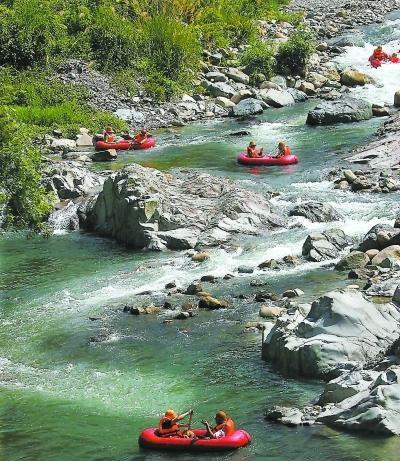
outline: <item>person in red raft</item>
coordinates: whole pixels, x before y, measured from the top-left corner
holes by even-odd
[[[216,439],[220,438],[233,435],[235,432],[235,424],[231,417],[221,410],[216,413],[215,420],[216,425],[212,429],[208,422],[204,420],[202,422],[205,426],[207,431],[206,435],[203,437],[208,438]]]
[[[103,132],[103,141],[106,142],[116,142],[116,138],[115,133],[112,127],[111,126],[107,126]]]
[[[137,133],[134,137],[134,143],[138,145],[142,145],[151,135],[145,128],[142,128],[139,133]]]
[[[278,143],[278,146],[276,158],[279,158],[293,154],[291,152],[291,151],[290,147],[285,143],[281,141],[281,142]]]
[[[384,62],[389,60],[389,58],[388,54],[383,51],[383,49],[382,45],[379,45],[373,52],[373,53],[369,59],[370,63],[371,63],[372,67],[377,68],[381,66],[383,61]]]
[[[400,63],[400,58],[399,58],[397,53],[394,53],[390,56],[389,61],[392,63]]]
[[[193,415],[193,410],[190,410],[183,414],[179,415],[172,409],[168,409],[160,420],[158,430],[157,432],[160,437],[169,437],[190,438],[194,438],[195,436],[193,432],[189,430],[182,430],[183,427],[188,427],[183,425],[179,424],[179,422],[189,415]]]
[[[247,156],[250,158],[259,158],[263,156],[263,148],[257,149],[256,145],[257,146],[255,141],[251,141],[249,144],[249,146],[247,148]]]

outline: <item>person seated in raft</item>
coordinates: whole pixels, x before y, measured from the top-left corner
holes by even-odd
[[[111,126],[107,126],[103,132],[103,140],[106,142],[115,142],[116,140],[115,132]]]
[[[132,140],[135,138],[128,132],[130,131],[125,130],[121,132],[121,137],[125,140]]]
[[[400,58],[399,58],[397,53],[393,53],[389,59],[391,63],[400,63]]]
[[[220,438],[233,435],[235,431],[235,424],[232,418],[223,411],[217,411],[215,418],[216,425],[212,429],[208,422],[204,420],[202,422],[205,426],[207,431],[206,435],[203,437],[208,438],[216,439]]]
[[[142,128],[139,133],[137,133],[134,137],[134,139],[135,143],[140,145],[142,144],[151,136],[149,132],[144,128]]]
[[[383,49],[382,45],[379,45],[373,52],[372,59],[375,60],[381,61],[385,61],[389,59],[389,57],[383,50]]]
[[[168,409],[160,420],[158,430],[157,432],[159,437],[169,437],[192,438],[196,436],[192,431],[188,430],[182,430],[180,429],[185,426],[177,423],[186,417],[191,414],[193,414],[193,410],[190,410],[183,414],[179,415],[172,409]]]
[[[256,143],[255,141],[251,141],[249,144],[249,146],[247,148],[247,157],[252,158],[259,158],[263,156],[263,148],[257,149],[256,147]]]
[[[276,158],[280,158],[286,156],[291,155],[291,151],[289,146],[283,142],[279,142],[277,152]]]

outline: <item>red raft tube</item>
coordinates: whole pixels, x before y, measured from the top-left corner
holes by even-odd
[[[124,140],[124,139],[114,142],[96,141],[95,146],[96,150],[105,150],[109,149],[122,150],[128,150],[132,149],[137,150],[148,149],[156,146],[156,142],[154,137],[148,137],[141,145],[133,143],[131,140]]]
[[[246,431],[239,429],[234,432],[231,436],[227,436],[216,439],[195,439],[175,437],[159,437],[157,434],[157,428],[147,428],[139,435],[139,447],[157,450],[190,451],[225,451],[234,450],[245,446],[251,442],[251,437]],[[205,436],[207,430],[201,429],[194,429],[193,431],[197,437]]]
[[[239,154],[237,160],[239,164],[246,165],[265,165],[269,166],[278,165],[289,165],[298,163],[298,157],[292,154],[283,156],[278,158],[267,155],[257,158],[250,158],[243,152]]]

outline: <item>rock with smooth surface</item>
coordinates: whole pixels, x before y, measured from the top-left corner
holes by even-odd
[[[341,77],[341,82],[342,84],[350,87],[363,86],[367,83],[366,75],[361,72],[350,69],[345,69],[342,74]]]
[[[233,107],[230,113],[231,116],[240,117],[246,117],[263,113],[263,108],[259,100],[253,98],[249,98],[240,101],[235,107]]]
[[[240,70],[236,68],[230,67],[226,72],[225,70],[225,75],[230,79],[236,82],[248,85],[250,80],[249,76]]]
[[[293,96],[287,91],[272,89],[260,90],[260,96],[264,102],[273,107],[279,108],[291,105],[295,103]]]
[[[400,246],[398,245],[394,245],[387,247],[379,252],[371,261],[372,265],[379,266],[381,266],[383,261],[389,258],[393,260],[395,260],[400,261]]]
[[[233,88],[233,87],[226,83],[222,82],[215,82],[217,83],[212,83],[207,87],[207,91],[214,97],[220,97],[218,96],[224,97],[229,99],[230,98],[234,95],[236,91]]]
[[[300,216],[304,217],[312,222],[324,222],[337,221],[341,219],[341,215],[328,203],[319,202],[315,201],[308,201],[295,206],[289,213],[290,216]]]
[[[339,123],[347,123],[356,122],[372,118],[372,105],[366,101],[349,97],[345,97],[340,99],[332,101],[323,101],[317,105],[314,109],[309,112],[307,118],[307,124],[314,125],[327,125]]]
[[[358,251],[352,251],[351,253],[345,256],[336,264],[335,268],[340,271],[348,271],[352,269],[362,268],[369,264],[370,259],[366,253]]]
[[[393,303],[375,304],[363,296],[359,291],[345,290],[337,290],[328,293],[313,303],[310,311],[305,318],[298,311],[293,315],[285,315],[281,316],[263,343],[262,354],[265,359],[271,362],[284,373],[312,378],[331,379],[337,377],[345,370],[350,370],[356,366],[361,366],[382,356],[393,344],[399,337],[400,313]]]

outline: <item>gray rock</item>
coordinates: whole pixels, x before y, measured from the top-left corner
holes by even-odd
[[[76,146],[79,147],[93,146],[93,137],[87,133],[85,131],[77,136],[76,142]]]
[[[323,414],[318,417],[316,421],[330,425],[334,427],[351,431],[360,431],[371,433],[386,435],[400,435],[400,402],[399,398],[400,392],[400,367],[394,365],[379,374],[371,383],[367,381],[368,386],[363,390],[364,385],[360,385],[360,391],[344,400],[328,410],[327,414]]]
[[[333,259],[338,257],[339,253],[338,249],[331,243],[329,242],[324,234],[317,234],[316,233],[308,235],[303,245],[302,252],[303,256],[309,261],[318,262],[328,259]]]
[[[390,243],[390,244],[394,244],[390,240],[400,233],[400,229],[395,229],[394,227],[387,224],[378,224],[373,226],[364,237],[362,241],[359,245],[357,249],[360,251],[365,252],[372,249],[377,249],[381,250]],[[378,235],[382,237],[382,233],[387,234],[389,238],[387,240],[380,237],[378,240]]]
[[[396,107],[400,107],[400,90],[399,90],[395,93],[394,98],[394,106]]]
[[[222,53],[218,53],[220,52],[212,54],[209,57],[210,62],[215,65],[220,65],[223,59],[223,57]]]
[[[110,150],[101,151],[97,151],[90,156],[91,160],[95,162],[107,162],[112,161],[117,159],[117,154],[116,150],[112,149],[108,149]]]
[[[73,199],[87,195],[91,195],[99,193],[104,182],[105,178],[92,172],[77,162],[68,161],[47,164],[42,171],[42,184],[47,191],[51,192],[55,192],[60,200]]]
[[[369,102],[362,100],[349,97],[344,98],[332,101],[322,101],[321,103],[308,113],[307,119],[307,123],[311,125],[326,125],[338,123],[347,123],[365,120],[372,118],[372,106]]]
[[[204,76],[208,79],[207,80],[214,82],[226,82],[227,80],[227,76],[220,72],[209,72]]]
[[[345,36],[336,38],[330,41],[330,45],[336,47],[365,47],[365,43],[361,36],[353,35],[347,35]]]
[[[272,82],[278,85],[280,88],[285,89],[286,89],[287,85],[286,83],[286,79],[285,77],[280,75],[277,75],[271,78],[271,82]]]
[[[229,109],[233,107],[235,107],[235,103],[230,100],[230,99],[223,97],[220,96],[215,99],[215,103],[221,107],[225,109]]]
[[[76,141],[71,139],[66,139],[63,138],[59,139],[53,139],[50,145],[50,149],[54,152],[63,152],[65,153],[73,151],[76,146]]]
[[[291,93],[287,91],[281,91],[273,89],[269,89],[260,91],[260,96],[263,100],[265,102],[269,105],[273,107],[280,108],[286,106],[291,105],[295,103],[295,101]]]
[[[235,107],[233,107],[230,113],[231,116],[240,117],[247,117],[253,115],[259,114],[263,112],[262,104],[256,99],[252,98],[248,98],[240,101]]]
[[[221,97],[231,98],[235,93],[235,89],[234,91],[233,87],[226,83],[222,82],[218,82],[216,83],[211,83],[208,87],[207,89],[210,94],[214,97],[223,96]]]
[[[252,98],[254,97],[254,93],[251,91],[246,89],[242,89],[237,92],[231,97],[231,101],[236,104],[245,99]]]
[[[225,75],[230,79],[236,82],[248,85],[250,80],[248,75],[236,68],[229,67],[227,71],[225,71]]]
[[[305,102],[308,98],[308,96],[303,92],[298,89],[293,88],[289,88],[288,87],[287,92],[291,94],[294,99],[294,100],[296,103],[301,102]]]
[[[303,413],[299,409],[277,406],[276,406],[266,411],[266,420],[278,422],[289,427],[294,427],[303,424]]]
[[[348,271],[352,269],[362,268],[369,264],[370,259],[366,253],[358,251],[353,251],[348,255],[344,256],[336,265],[335,268],[340,271]]]
[[[289,213],[290,216],[301,216],[306,218],[312,222],[324,222],[337,221],[341,219],[341,216],[330,204],[321,202],[309,201],[295,206]]]
[[[383,261],[387,259],[388,258],[400,261],[400,246],[398,245],[392,245],[388,247],[387,247],[379,252],[371,261],[372,265],[379,266],[381,266]]]
[[[297,311],[294,315],[287,315],[281,316],[265,340],[262,350],[263,357],[271,362],[282,371],[288,374],[316,378],[331,379],[340,375],[343,370],[350,370],[355,366],[359,366],[376,359],[385,353],[399,337],[400,313],[393,304],[375,304],[366,299],[359,291],[345,290],[331,291],[313,303],[311,310],[305,318]]]
[[[104,185],[103,189],[87,215],[86,228],[102,235],[112,237],[123,243],[136,248],[162,249],[165,247],[173,249],[183,249],[206,245],[217,245],[230,239],[236,234],[248,234],[252,235],[264,232],[271,227],[269,223],[270,209],[268,201],[261,195],[256,194],[249,200],[248,191],[238,188],[234,181],[194,172],[174,176],[152,169],[133,164],[109,176]]]
[[[243,266],[239,266],[237,270],[238,270],[238,273],[249,274],[253,273],[254,271],[254,267],[250,266],[241,265]]]

